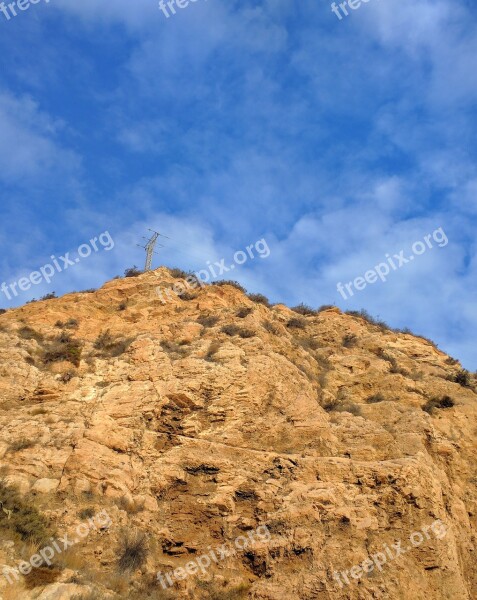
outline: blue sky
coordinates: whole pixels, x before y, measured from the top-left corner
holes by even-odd
[[[0,233],[0,283],[16,281],[49,262],[51,254],[64,255],[107,229],[116,243],[113,251],[98,251],[71,268],[9,301],[0,293],[0,306],[14,306],[53,290],[58,294],[97,286],[134,264],[143,265],[143,251],[135,246],[151,226],[171,238],[154,263],[196,270],[265,237],[271,250],[270,258],[250,260],[233,273],[250,291],[263,292],[276,302],[319,304],[335,303],[344,310],[364,308],[396,327],[407,327],[432,339],[471,370],[477,369],[477,262],[476,73],[477,37],[475,6],[465,0],[371,0],[339,21],[327,0],[199,0],[166,19],[155,0],[55,0],[41,1],[8,20],[0,12],[0,42],[3,67],[0,76],[0,194],[3,218]],[[394,254],[442,227],[450,242],[444,247],[434,247],[394,273],[345,300],[337,291],[337,282],[350,282]]]

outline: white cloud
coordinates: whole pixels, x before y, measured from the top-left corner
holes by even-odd
[[[0,137],[0,152],[2,156],[2,165],[0,171],[0,180],[10,183],[22,184],[29,178],[42,178],[51,171],[60,171],[76,169],[78,165],[78,160],[74,153],[65,149],[55,139],[58,132],[62,129],[64,125],[41,111],[38,105],[31,97],[25,96],[17,97],[9,93],[2,92],[0,96],[0,129],[2,133]]]

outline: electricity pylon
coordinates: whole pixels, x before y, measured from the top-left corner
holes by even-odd
[[[138,243],[138,246],[143,248],[146,250],[146,254],[145,271],[151,270],[152,264],[153,254],[158,254],[154,251],[159,237],[163,237],[167,239],[171,239],[151,229],[148,230],[154,234],[149,238],[143,238],[148,240],[146,246],[140,246]],[[159,247],[163,248],[163,245],[159,245]]]

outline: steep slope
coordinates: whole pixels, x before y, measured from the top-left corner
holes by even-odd
[[[476,432],[477,399],[475,379],[427,340],[408,334],[397,333],[332,308],[305,317],[280,304],[271,308],[253,301],[232,285],[211,286],[162,301],[156,292],[175,283],[170,270],[163,268],[136,277],[113,280],[94,293],[78,293],[27,305],[0,315],[0,464],[4,475],[0,490],[0,571],[0,597],[50,600],[68,598],[165,598],[336,599],[340,598],[469,599],[477,597],[475,566],[477,497]],[[53,537],[76,531],[77,524],[105,510],[110,520],[94,528],[70,550],[56,554],[49,569],[41,566],[24,575],[5,577],[5,566],[15,568],[46,543],[43,533],[27,545],[18,503],[38,509]],[[208,554],[210,564],[182,571],[176,571]],[[406,551],[394,557],[399,542]],[[15,486],[19,497],[7,500]],[[217,550],[224,544],[235,551]]]

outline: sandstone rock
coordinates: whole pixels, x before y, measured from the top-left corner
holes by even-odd
[[[55,491],[58,487],[59,483],[60,483],[58,479],[53,479],[43,478],[36,481],[32,486],[32,490],[44,494],[48,494]]]
[[[37,600],[70,600],[75,595],[80,595],[89,591],[89,589],[75,584],[56,583],[46,587],[39,595],[31,595],[30,598]]]
[[[148,597],[156,572],[179,569],[214,549],[218,557],[207,568],[174,583],[170,598],[244,597],[250,600],[381,599],[469,600],[477,596],[475,561],[477,533],[476,379],[466,388],[452,381],[460,367],[429,342],[415,336],[388,331],[333,308],[305,317],[305,329],[287,327],[296,314],[282,304],[269,308],[251,301],[233,286],[205,286],[192,301],[173,296],[162,303],[154,288],[176,282],[165,268],[136,277],[111,281],[93,294],[75,294],[10,310],[0,317],[0,465],[7,484],[17,486],[24,501],[34,503],[61,535],[82,525],[86,533],[63,559],[82,585],[61,579],[30,590],[21,581],[17,596],[29,600],[61,600],[92,591],[105,598]],[[57,321],[78,320],[73,336],[82,342],[82,356],[74,376],[64,383],[61,376],[74,367],[69,363],[42,364],[40,343],[18,337],[18,329],[26,324],[48,339],[58,335]],[[142,563],[118,577],[118,562],[126,541],[142,532],[147,536],[147,556]],[[406,554],[356,579],[353,568],[401,540]],[[24,553],[17,534],[11,535],[0,505],[1,534],[15,542],[1,562],[17,565]],[[99,333],[107,331],[119,343],[114,356],[94,346]],[[238,551],[233,540],[263,531],[250,548]],[[428,399],[451,397],[455,405],[429,410]],[[108,527],[95,522],[102,510],[112,519]],[[345,335],[356,335],[357,344],[349,348],[342,344]],[[333,573],[348,573],[349,584],[339,583]],[[236,317],[237,308],[252,308],[243,319]],[[445,526],[446,535],[439,535],[438,520]],[[127,297],[127,310],[116,308]]]

